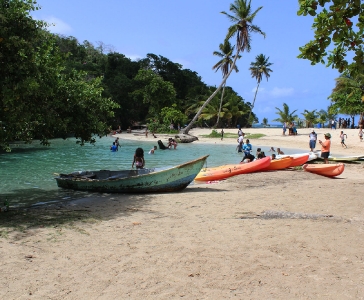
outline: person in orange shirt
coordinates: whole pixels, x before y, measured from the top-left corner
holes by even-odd
[[[330,141],[331,135],[330,133],[327,133],[323,136],[325,136],[325,141],[322,142],[320,139],[319,142],[321,146],[321,157],[324,158],[324,163],[327,164],[328,164],[328,158],[330,154],[331,140]]]

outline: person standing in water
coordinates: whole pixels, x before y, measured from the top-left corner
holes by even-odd
[[[328,158],[330,154],[331,140],[331,134],[329,133],[327,133],[323,136],[325,137],[325,141],[323,141],[319,140],[319,144],[321,145],[321,157],[324,158],[324,163],[327,164],[328,164]]]
[[[144,168],[145,164],[144,155],[144,150],[141,148],[137,148],[134,155],[134,159],[132,165],[132,169],[134,166],[135,163],[137,169],[141,169]]]

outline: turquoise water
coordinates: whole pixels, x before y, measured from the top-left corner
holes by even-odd
[[[104,137],[97,140],[96,144],[81,146],[76,144],[74,139],[65,140],[61,139],[51,140],[51,147],[43,147],[35,142],[30,145],[16,145],[10,153],[0,153],[0,204],[5,199],[9,200],[11,206],[27,206],[36,204],[63,201],[82,197],[88,193],[59,189],[54,178],[57,173],[68,173],[83,170],[95,170],[106,169],[115,170],[131,168],[134,152],[137,147],[142,147],[145,152],[146,168],[174,166],[208,154],[207,166],[216,166],[231,163],[239,163],[242,158],[242,153],[237,153],[235,145],[200,144],[196,142],[187,144],[179,144],[176,150],[157,150],[154,155],[149,155],[148,151],[158,143],[122,140],[118,153],[109,151],[110,146],[115,139],[111,137]],[[257,147],[253,147],[254,154]],[[288,151],[284,149],[286,153],[294,153]]]

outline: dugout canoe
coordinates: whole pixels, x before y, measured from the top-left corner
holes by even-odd
[[[208,156],[209,155],[166,169],[159,169],[155,168],[149,169],[125,170],[113,171],[108,170],[75,172],[70,174],[60,174],[56,179],[58,187],[69,189],[95,192],[118,193],[150,193],[154,192],[158,193],[179,191],[185,188],[192,182],[203,166]]]

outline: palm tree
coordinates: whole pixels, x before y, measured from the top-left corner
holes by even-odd
[[[232,47],[229,41],[225,39],[224,43],[219,45],[219,48],[221,52],[215,51],[214,50],[213,55],[215,55],[221,57],[221,58],[218,63],[217,63],[211,68],[216,69],[216,73],[220,68],[224,79],[224,77],[229,73],[229,70],[233,63],[232,57],[235,46]],[[218,125],[221,112],[221,109],[225,90],[226,80],[224,84],[223,83],[223,88],[221,98],[219,111],[216,122],[215,127]],[[237,73],[238,72],[238,68],[235,64],[234,69]]]
[[[233,15],[230,15],[223,11],[221,13],[226,15],[234,24],[229,27],[227,37],[226,35],[226,40],[228,40],[236,34],[237,35],[236,48],[237,51],[235,55],[233,63],[229,71],[223,79],[220,85],[212,95],[208,98],[200,109],[196,114],[189,124],[184,130],[183,133],[187,134],[201,113],[203,109],[223,86],[234,68],[240,52],[244,52],[245,50],[249,52],[251,48],[250,42],[251,40],[251,33],[259,33],[265,37],[265,33],[258,27],[252,24],[253,21],[259,11],[263,8],[262,6],[257,9],[253,12],[251,6],[251,0],[235,0],[233,4],[230,4],[230,10]]]
[[[268,119],[267,118],[263,118],[262,123],[266,128],[268,125]],[[250,115],[249,114],[249,116],[250,116]]]
[[[256,98],[260,83],[263,77],[263,75],[266,77],[267,81],[270,76],[269,72],[273,72],[269,67],[273,64],[269,62],[268,63],[269,57],[267,58],[262,54],[260,54],[256,56],[255,61],[250,64],[250,68],[249,69],[251,72],[252,77],[256,79],[257,81],[257,87],[256,89],[254,98],[250,113],[249,112],[248,123],[250,120],[250,116],[255,104]]]
[[[318,113],[318,122],[320,123],[323,128],[324,126],[324,125],[329,119],[330,121],[328,111],[326,111],[323,109],[321,109]]]
[[[312,111],[304,110],[304,113],[301,114],[305,117],[306,124],[306,128],[313,127],[318,121],[318,114],[316,113],[316,109]]]
[[[294,121],[297,116],[293,114],[298,110],[294,110],[293,112],[290,112],[289,106],[285,103],[283,103],[283,110],[279,109],[280,108],[275,107],[277,111],[276,114],[279,115],[279,118],[272,120],[275,121],[282,123],[286,122],[291,123]]]

